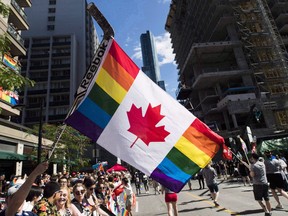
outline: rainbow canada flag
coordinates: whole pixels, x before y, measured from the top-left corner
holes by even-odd
[[[164,186],[176,192],[180,191],[191,177],[210,162],[219,149],[219,145],[224,143],[224,139],[215,133],[157,85],[144,74],[118,45],[114,39],[110,40],[100,46],[100,50],[94,59],[79,88],[85,89],[83,97],[70,113],[65,122],[93,140],[113,154],[154,179]],[[91,82],[87,82],[87,77],[91,77]]]

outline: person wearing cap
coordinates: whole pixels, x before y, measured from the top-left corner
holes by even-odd
[[[60,193],[60,186],[58,182],[51,181],[47,183],[44,188],[43,197],[40,201],[37,202],[32,210],[34,213],[40,216],[61,216],[60,213],[58,213],[55,203],[56,200],[59,199]]]
[[[0,215],[3,216],[11,216],[16,214],[17,212],[17,215],[36,215],[29,212],[24,212],[22,211],[22,207],[26,198],[29,193],[34,182],[37,176],[40,175],[48,169],[48,162],[45,162],[41,163],[34,169],[26,180],[22,185],[15,185],[12,187],[8,189],[7,206],[7,207]]]

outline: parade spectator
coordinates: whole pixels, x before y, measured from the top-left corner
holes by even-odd
[[[71,204],[75,206],[80,212],[81,214],[86,216],[91,215],[94,210],[96,210],[97,209],[92,207],[92,209],[87,205],[84,203],[83,202],[84,196],[86,192],[84,185],[81,183],[76,183],[73,187],[73,192],[74,198],[71,202]]]
[[[86,194],[85,192],[84,198],[82,202],[86,204],[85,205],[90,207],[90,209],[93,209],[93,206],[95,209],[92,215],[107,215],[99,206],[100,204],[95,194],[96,185],[94,184],[96,183],[94,179],[91,177],[85,177],[83,183],[86,189]],[[105,204],[104,205],[105,207]]]
[[[6,216],[12,216],[16,214],[17,212],[19,213],[23,213],[22,210],[23,205],[26,198],[29,193],[34,181],[38,175],[40,175],[47,170],[48,166],[48,162],[44,162],[40,164],[31,172],[31,173],[24,183],[20,186],[21,185],[14,185],[12,189],[11,187],[8,191],[7,203],[7,207],[3,212],[2,210],[1,215]],[[26,214],[35,215],[30,212]]]
[[[100,204],[104,204],[105,205],[107,203],[108,199],[106,195],[106,192],[107,188],[105,184],[103,183],[97,183],[96,185],[95,194]]]
[[[221,177],[225,180],[229,179],[228,178],[227,174],[227,170],[226,163],[224,161],[220,160],[219,162],[219,166],[220,176]]]
[[[32,211],[38,215],[43,215],[58,216],[60,215],[57,210],[55,203],[59,196],[60,186],[57,182],[51,181],[52,182],[47,182],[44,188],[43,197],[40,201],[37,202]]]
[[[215,169],[211,166],[211,161],[203,170],[203,175],[205,179],[207,187],[208,187],[211,194],[211,196],[213,200],[216,207],[220,205],[218,203],[219,189],[217,183],[217,174]]]
[[[6,185],[5,174],[0,174],[0,193],[4,194],[6,191],[5,192]]]
[[[187,183],[190,191],[191,189],[192,191],[192,176],[188,181]]]
[[[271,151],[266,151],[265,154],[266,157],[265,162],[267,179],[270,184],[269,184],[272,194],[275,199],[277,203],[276,209],[282,209],[283,207],[281,203],[277,193],[276,190],[277,189],[280,194],[285,198],[288,199],[288,195],[285,191],[284,189],[285,187],[285,180],[281,172],[281,162],[274,156],[273,156]]]
[[[127,179],[126,177],[122,179],[122,183],[124,190],[126,193],[127,198],[126,199],[125,207],[128,213],[127,216],[132,216],[132,212],[133,198],[133,192],[131,184],[129,182],[128,177]]]
[[[58,181],[59,183],[61,188],[64,187],[62,188],[67,187],[68,187],[68,180],[65,176],[61,176],[63,177],[60,177]]]
[[[160,194],[160,185],[156,180],[152,180],[152,184],[154,189],[155,196],[157,194]]]
[[[55,199],[55,203],[57,208],[58,213],[62,216],[77,216],[81,215],[80,211],[73,205],[71,205],[70,191],[68,187],[66,186],[62,187],[61,188],[58,195],[56,201]]]
[[[169,216],[178,216],[178,208],[177,204],[178,198],[177,193],[174,192],[167,188],[162,186],[162,190],[161,188],[162,194],[165,193],[165,202],[167,207],[168,215]]]
[[[202,169],[198,172],[197,177],[199,185],[199,189],[204,189],[205,187],[203,173],[203,169]]]
[[[244,184],[245,187],[246,185],[246,184],[250,186],[252,185],[249,177],[249,169],[241,162],[242,163],[238,163],[238,171],[241,177]],[[246,163],[247,163],[247,160],[242,160]]]
[[[42,198],[43,194],[43,189],[41,187],[37,186],[32,186],[28,195],[26,198],[26,201],[23,207],[23,210],[26,211],[32,211],[33,208],[36,203]]]
[[[141,185],[140,178],[137,172],[135,172],[135,176],[134,177],[135,181],[136,195],[142,194],[141,193]]]
[[[256,153],[252,153],[250,160],[251,162],[250,174],[253,179],[253,191],[255,200],[257,201],[265,212],[265,216],[273,215],[271,213],[271,205],[269,201],[268,185],[268,181],[267,181],[265,164],[263,162],[259,161],[259,157]],[[261,201],[264,199],[265,200],[265,204]],[[245,165],[248,167],[248,164]]]
[[[142,181],[144,186],[144,189],[146,193],[149,193],[148,178],[148,177],[145,173],[142,177]]]

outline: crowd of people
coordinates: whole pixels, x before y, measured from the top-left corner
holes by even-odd
[[[48,169],[48,162],[43,162],[36,167],[28,177],[20,178],[16,179],[8,184],[3,184],[1,189],[5,198],[5,203],[3,200],[0,212],[0,216],[26,215],[53,216],[103,216],[118,215],[118,213],[125,212],[125,215],[132,216],[132,207],[135,202],[135,198],[130,181],[131,177],[129,172],[109,172],[100,171],[92,173],[68,173],[51,176],[44,172]],[[121,194],[125,194],[125,200],[123,195],[121,199]]]
[[[0,209],[0,216],[27,215],[36,215],[43,216],[47,215],[64,216],[87,216],[118,215],[118,213],[125,211],[126,215],[132,215],[132,208],[135,203],[136,197],[142,193],[150,193],[150,187],[154,189],[154,194],[165,194],[165,200],[167,207],[168,215],[178,215],[177,201],[178,197],[176,193],[164,187],[154,180],[139,171],[131,174],[127,171],[115,172],[108,173],[103,170],[91,173],[68,173],[51,176],[46,173],[48,166],[48,162],[43,162],[34,169],[29,176],[15,179],[8,184],[0,175],[0,188],[2,195]],[[255,153],[244,159],[240,158],[233,161],[220,161],[216,163],[210,163],[204,168],[199,171],[195,177],[198,179],[200,190],[205,188],[205,185],[209,189],[211,198],[217,208],[218,205],[219,191],[218,185],[219,178],[223,181],[231,179],[238,178],[242,179],[244,186],[253,186],[254,199],[260,204],[266,216],[271,215],[272,208],[269,199],[269,189],[277,203],[276,209],[283,209],[278,193],[288,200],[288,182],[287,161],[284,157],[280,157],[268,151],[261,157]],[[187,183],[191,191],[192,185],[190,179]],[[135,194],[131,184],[132,181],[135,185]],[[125,194],[125,198],[121,198],[121,194]]]

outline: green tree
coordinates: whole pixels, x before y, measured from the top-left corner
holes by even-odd
[[[67,126],[58,143],[52,156],[50,160],[55,162],[58,164],[67,164],[69,169],[73,168],[74,170],[78,170],[89,165],[89,159],[84,156],[88,146],[91,145],[91,140],[85,136],[80,134],[80,133],[71,127]],[[42,137],[54,141],[56,139],[55,135],[59,129],[59,127],[53,124],[43,124]],[[38,136],[38,130],[40,126],[36,125],[31,129],[30,133],[34,134],[34,135]],[[43,148],[42,153],[42,161],[45,160],[48,153],[48,149]],[[37,154],[37,149],[35,149],[35,157]]]
[[[25,86],[30,86],[30,87],[34,86],[35,82],[23,76],[18,72],[2,64],[2,61],[0,64],[0,87],[1,87],[6,90],[12,90],[12,91],[16,90],[20,90]],[[0,56],[2,57],[4,53],[8,53],[10,49],[10,43],[6,36],[6,34],[2,35],[0,35]],[[7,17],[9,14],[10,8],[6,5],[0,0],[0,13],[3,17]]]

